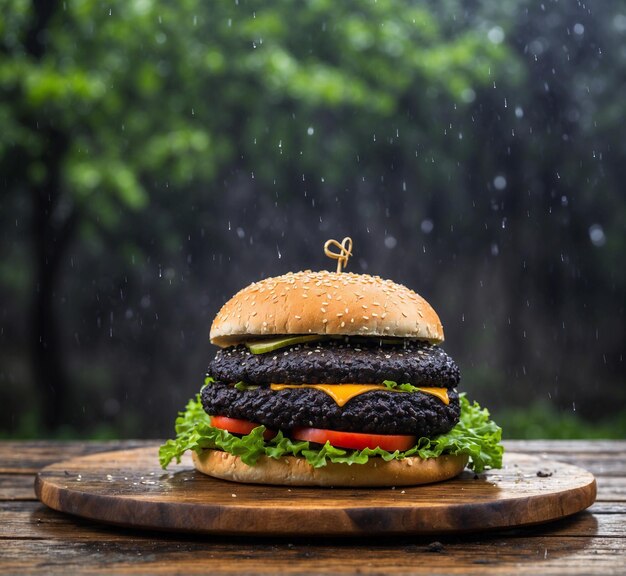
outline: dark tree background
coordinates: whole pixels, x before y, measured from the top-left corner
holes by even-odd
[[[407,284],[426,297],[440,313],[446,329],[446,348],[461,365],[464,390],[491,408],[509,436],[626,436],[625,343],[626,245],[626,2],[408,1],[207,2],[0,0],[0,435],[166,436],[176,412],[198,388],[211,350],[207,337],[211,319],[228,296],[254,280],[296,269],[332,267],[321,251],[326,238],[351,235],[356,249],[349,269],[376,274]]]

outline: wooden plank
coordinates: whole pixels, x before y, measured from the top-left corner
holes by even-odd
[[[166,533],[124,529],[86,520],[76,516],[57,512],[37,502],[15,501],[11,502],[0,502],[0,515],[2,519],[0,526],[0,539],[10,539],[14,538],[27,539],[51,538],[79,540],[118,541],[129,537],[154,539],[155,534],[161,535]],[[554,538],[584,536],[611,537],[626,537],[626,506],[604,506],[596,504],[586,511],[564,519],[538,526],[524,527],[501,532],[483,534],[483,538],[501,537],[506,538],[539,535],[548,538]],[[400,542],[412,543],[420,539],[430,542],[433,537],[398,536],[387,538],[388,543],[396,545]],[[194,536],[171,533],[167,537],[186,540]],[[441,535],[436,538],[448,541],[455,541],[463,536],[455,537]],[[244,542],[242,537],[232,537],[231,541]],[[349,542],[354,540],[338,539],[337,544]],[[359,540],[360,546],[367,542],[368,538]]]
[[[506,450],[528,453],[538,453],[542,452],[568,454],[566,453],[583,454],[595,454],[600,452],[626,454],[626,440],[505,440],[503,443]]]
[[[598,488],[597,501],[611,501],[626,502],[626,478],[618,478],[606,477],[597,479]]]
[[[33,473],[54,462],[86,454],[160,444],[160,440],[127,440],[125,441],[95,442],[73,441],[68,442],[50,441],[0,441],[0,473]],[[605,464],[611,460],[615,462],[626,463],[626,441],[525,441],[509,440],[504,442],[507,451],[535,454],[546,453],[567,462],[577,463],[584,460],[588,465],[580,464],[595,473],[602,473],[594,468],[592,464],[595,459],[602,459]]]
[[[626,513],[626,503],[617,501],[597,501],[587,510],[595,514],[622,514]],[[626,523],[623,530],[626,535]]]
[[[620,441],[602,441],[595,445],[587,441],[578,441],[574,443],[569,441],[510,441],[505,443],[505,449],[509,452],[535,454],[546,459],[555,460],[576,465],[588,470],[596,476],[626,476],[626,442]],[[606,449],[611,445],[616,449]],[[576,450],[577,445],[580,449]],[[602,445],[605,449],[601,449]]]
[[[70,441],[66,442],[44,440],[46,441],[6,441],[0,442],[0,474],[14,474],[35,473],[42,468],[57,461],[77,456],[119,449],[127,449],[155,444],[160,441],[133,440],[100,442]]]
[[[0,475],[0,501],[13,500],[36,500],[34,488],[34,476],[30,474],[21,475],[15,474],[9,475]]]
[[[597,477],[626,477],[626,454],[621,457],[615,454],[604,453],[593,455],[582,454],[578,455],[571,453],[562,454],[556,453],[534,453],[539,457],[549,460],[553,460],[578,466],[591,472]]]
[[[466,471],[451,481],[421,486],[376,489],[352,488],[329,490],[237,484],[214,479],[194,471],[188,459],[165,475],[156,462],[156,447],[152,447],[79,457],[47,467],[37,476],[36,491],[41,500],[54,509],[105,522],[137,527],[224,534],[334,534],[339,536],[405,533],[419,534],[483,530],[539,523],[568,515],[590,506],[595,497],[595,481],[590,474],[578,468],[520,454],[505,455],[505,468],[478,476]]]
[[[0,562],[0,571],[7,573],[94,574],[159,574],[175,572],[181,574],[209,573],[214,574],[300,574],[307,573],[330,574],[508,574],[589,574],[591,569],[602,574],[623,574],[626,556],[623,538],[568,538],[520,537],[513,539],[486,539],[479,542],[468,540],[400,542],[368,542],[364,545],[348,542],[343,545],[302,541],[279,542],[267,541],[231,541],[227,539],[185,540],[131,538],[121,541],[14,540],[5,544]]]
[[[597,502],[587,511],[553,523],[473,536],[404,536],[350,539],[317,539],[199,536],[132,530],[103,525],[53,511],[32,500],[32,472],[44,464],[62,459],[68,454],[84,454],[119,448],[126,444],[117,442],[92,444],[44,442],[28,443],[0,442],[0,491],[0,573],[100,574],[197,573],[231,574],[236,573],[272,574],[322,573],[451,574],[623,574],[626,563],[626,476],[621,471],[626,462],[626,442],[540,441],[536,442],[508,442],[510,453],[517,449],[538,455],[546,453],[558,460],[580,464],[596,472],[599,486]],[[21,454],[8,461],[3,457],[12,452]],[[148,446],[156,443],[148,441],[130,445]]]
[[[626,453],[623,455],[612,453],[600,453],[592,455],[585,453],[581,454],[569,453],[565,453],[527,452],[540,458],[551,461],[557,461],[578,466],[591,472],[597,477],[613,476],[618,477],[626,477]],[[508,453],[522,453],[524,452],[510,451]]]

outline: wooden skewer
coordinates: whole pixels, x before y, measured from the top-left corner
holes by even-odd
[[[337,273],[341,273],[343,268],[347,266],[348,259],[352,256],[352,239],[349,237],[345,237],[340,244],[336,239],[328,239],[324,245],[324,251],[325,255],[332,259],[337,259]],[[330,248],[331,246],[337,248],[340,252],[333,252]]]

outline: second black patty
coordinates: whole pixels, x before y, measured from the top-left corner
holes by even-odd
[[[400,434],[430,437],[447,432],[458,422],[460,414],[459,398],[456,390],[449,390],[450,403],[446,405],[437,397],[421,392],[404,392],[372,391],[355,397],[341,407],[323,391],[307,388],[273,391],[267,387],[241,391],[229,384],[215,382],[204,387],[201,394],[203,408],[210,415],[219,415],[248,420],[264,425],[270,429],[287,431],[295,427],[311,427],[345,431],[385,434]]]
[[[259,355],[251,354],[244,345],[219,350],[209,366],[208,374],[217,380],[225,382],[243,382],[251,384],[290,383],[380,383],[387,379],[400,383],[410,383],[416,386],[455,388],[460,379],[458,366],[443,349],[429,344],[408,341],[403,345],[389,346],[380,344],[374,337],[370,343],[348,343],[341,341],[330,341],[294,346]]]

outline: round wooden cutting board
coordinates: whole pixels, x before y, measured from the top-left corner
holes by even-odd
[[[535,456],[516,453],[505,454],[503,469],[477,475],[467,470],[455,479],[436,484],[397,488],[304,488],[238,484],[209,477],[194,471],[190,457],[164,471],[160,468],[156,447],[102,453],[75,458],[46,467],[37,475],[35,487],[38,498],[52,509],[107,523],[138,528],[202,533],[268,536],[347,536],[454,533],[499,529],[547,522],[582,511],[593,503],[596,495],[596,483],[592,474],[578,467]]]

